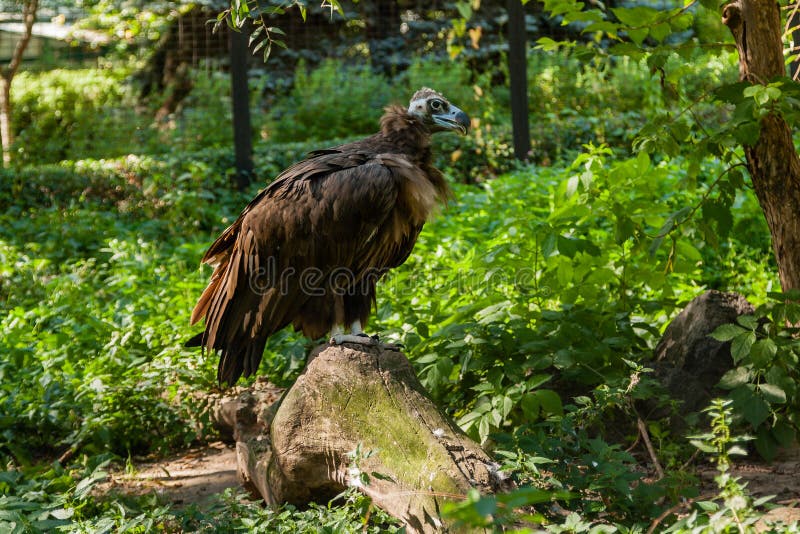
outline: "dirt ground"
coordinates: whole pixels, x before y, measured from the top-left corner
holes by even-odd
[[[214,442],[201,447],[193,448],[178,455],[157,461],[135,464],[134,472],[130,474],[120,471],[111,473],[110,480],[100,488],[101,492],[115,491],[125,494],[139,495],[155,492],[166,502],[179,507],[195,504],[201,507],[209,503],[209,499],[227,488],[241,488],[237,475],[237,464],[235,446],[221,442]]]
[[[236,455],[234,445],[221,442],[214,442],[159,461],[135,464],[135,473],[115,472],[100,491],[116,491],[127,494],[143,494],[155,492],[166,502],[178,507],[196,504],[201,507],[210,503],[210,498],[228,488],[240,488],[236,467]],[[771,464],[740,462],[733,468],[733,474],[746,482],[749,493],[756,498],[771,495],[776,496],[770,501],[776,508],[766,516],[771,521],[780,520],[787,524],[800,522],[800,450],[790,457],[786,456]],[[699,470],[701,497],[717,493],[714,478],[717,474],[712,465]]]
[[[738,461],[732,470],[732,475],[740,478],[740,483],[746,483],[747,492],[754,498],[774,496],[769,502],[768,507],[774,507],[761,520],[756,526],[757,532],[765,532],[769,530],[767,524],[779,521],[787,525],[800,523],[800,450],[782,453],[777,460],[771,463]],[[701,483],[701,495],[716,494],[717,488],[714,478],[718,473],[712,466],[708,466],[700,469],[698,473]]]
[[[733,475],[738,477],[747,482],[747,489],[752,495],[760,497],[770,495],[775,495],[771,502],[784,505],[800,506],[800,459],[793,459],[789,460],[779,460],[771,464],[759,463],[747,463],[743,462],[736,465],[733,470]],[[699,473],[704,490],[713,492],[716,487],[714,478],[718,473],[711,467],[701,469]]]

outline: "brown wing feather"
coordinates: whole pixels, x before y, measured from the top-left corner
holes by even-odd
[[[204,347],[221,352],[218,380],[232,384],[243,374],[248,375],[257,370],[267,337],[295,320],[303,305],[311,296],[308,291],[318,287],[301,287],[299,274],[312,268],[318,270],[320,286],[333,269],[364,264],[363,258],[369,247],[365,242],[391,215],[401,189],[399,175],[381,161],[372,161],[367,153],[328,152],[320,153],[289,168],[247,206],[238,219],[215,242],[204,257],[204,261],[217,261],[216,269],[193,314],[193,318],[206,317],[206,326],[202,341]],[[287,280],[281,279],[281,275],[291,272],[297,274]]]

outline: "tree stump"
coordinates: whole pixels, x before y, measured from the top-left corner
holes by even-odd
[[[346,343],[340,346],[321,346],[310,358],[305,371],[277,403],[268,409],[259,399],[270,399],[270,394],[247,391],[220,403],[216,418],[224,426],[232,427],[236,436],[239,471],[245,483],[269,504],[290,503],[299,506],[312,502],[325,502],[354,484],[379,507],[405,523],[408,532],[448,532],[455,526],[441,517],[441,506],[444,501],[462,499],[472,487],[484,494],[513,487],[497,470],[497,466],[485,452],[436,407],[418,380],[407,358],[398,351]],[[354,465],[348,453],[358,448],[375,453]],[[356,467],[360,472],[377,473],[366,485],[358,485]]]

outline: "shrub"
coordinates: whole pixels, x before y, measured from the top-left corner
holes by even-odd
[[[123,70],[97,69],[66,70],[58,69],[39,73],[22,72],[15,78],[12,97],[14,105],[13,126],[17,134],[14,150],[14,158],[18,164],[43,163],[54,163],[64,159],[74,159],[117,156],[131,152],[135,147],[140,150],[147,140],[148,120],[135,113],[131,93],[123,81],[127,73]]]
[[[293,89],[290,94],[277,102],[270,112],[272,126],[269,133],[272,139],[279,142],[296,141],[323,140],[374,133],[377,129],[379,119],[386,104],[403,98],[397,87],[382,76],[373,73],[368,65],[346,66],[338,60],[327,60],[308,74],[303,62],[297,66]]]

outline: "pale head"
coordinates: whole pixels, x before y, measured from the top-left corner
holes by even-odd
[[[423,87],[412,96],[408,109],[409,114],[418,118],[426,125],[431,132],[444,131],[457,131],[462,134],[466,134],[470,125],[470,120],[466,113],[448,101],[443,95],[432,89]]]

